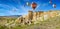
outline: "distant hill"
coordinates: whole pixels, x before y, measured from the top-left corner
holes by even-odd
[[[7,17],[11,18],[23,16],[21,15],[11,15],[7,16],[0,16],[1,17]]]

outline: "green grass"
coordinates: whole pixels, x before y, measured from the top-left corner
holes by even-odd
[[[43,21],[38,24],[31,26],[29,26],[25,29],[60,29],[60,17],[53,17],[55,18],[51,18],[47,20]]]
[[[27,25],[20,25],[16,24],[19,25],[12,28],[9,28],[12,29],[60,29],[60,17],[55,17],[53,18],[49,18],[48,20],[42,21],[40,23],[33,25],[35,24]],[[9,29],[8,27],[2,26],[0,26],[0,29]],[[11,20],[8,19],[10,22],[12,19]]]

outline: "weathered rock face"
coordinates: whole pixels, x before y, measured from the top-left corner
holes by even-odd
[[[37,21],[39,20],[40,21],[41,14],[43,14],[43,11],[37,11],[39,12],[35,12],[33,13],[33,17],[32,21],[36,23],[33,24],[39,23]]]
[[[21,17],[20,17],[15,21],[18,22],[21,24],[21,23],[30,24],[33,22],[37,22],[35,21],[39,20],[39,18],[43,12],[41,11],[35,12],[31,11],[27,11],[29,12],[27,16],[23,17],[25,16]]]
[[[33,19],[33,11],[28,11],[28,19],[31,20]]]
[[[24,17],[22,15],[22,17],[17,19],[18,22],[26,24],[31,24],[33,22],[35,24],[39,22],[39,21],[43,21],[49,19],[47,18],[52,18],[56,16],[59,16],[60,14],[59,12],[60,12],[60,11],[52,11],[47,12],[39,11],[37,12],[29,11],[28,15]]]

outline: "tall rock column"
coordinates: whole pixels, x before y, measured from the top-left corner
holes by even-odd
[[[34,22],[37,18],[37,12],[34,12],[33,15],[33,20]]]
[[[31,24],[33,19],[33,11],[30,11],[29,9],[28,14],[28,23]]]
[[[28,11],[28,19],[31,20],[33,19],[33,11]]]

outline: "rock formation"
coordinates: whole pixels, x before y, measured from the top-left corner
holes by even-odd
[[[60,12],[60,11],[47,11],[48,12],[38,11],[34,12],[32,11],[28,11],[28,14],[24,16],[20,17],[15,21],[18,22],[21,24],[21,23],[25,24],[29,24],[30,26],[31,23],[35,24],[40,22],[41,21],[47,20],[48,18],[52,18],[56,16],[59,16],[60,14],[59,12]]]

